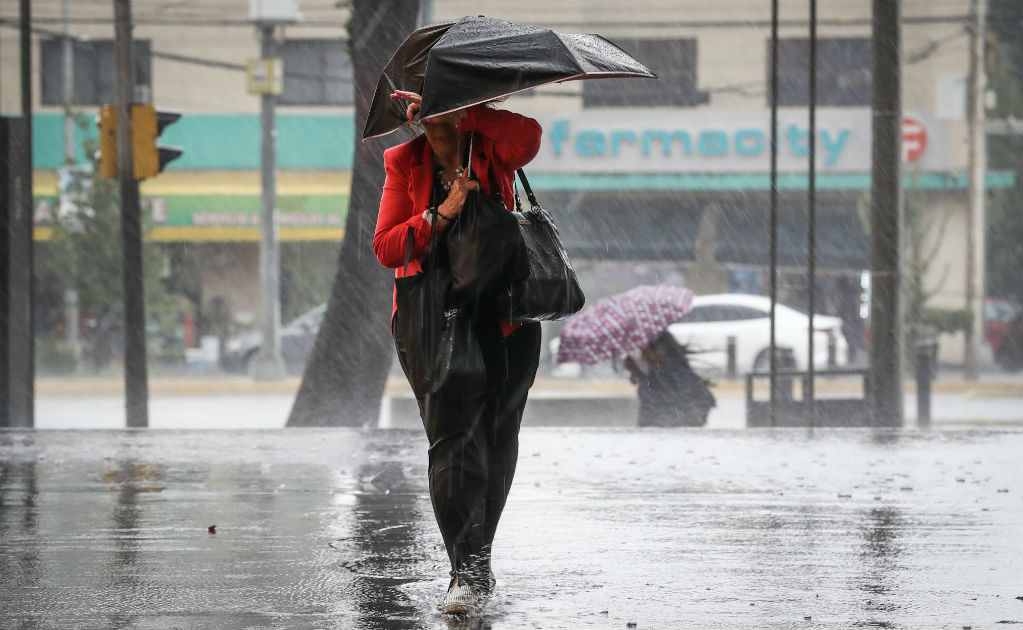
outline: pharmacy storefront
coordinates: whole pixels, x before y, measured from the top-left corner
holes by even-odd
[[[704,291],[762,290],[758,283],[769,261],[770,112],[638,110],[589,110],[566,115],[534,113],[545,129],[542,151],[527,169],[535,188],[545,191],[542,200],[556,212],[563,235],[576,258],[600,261],[657,261],[679,263],[688,283]],[[817,111],[816,150],[817,192],[816,252],[820,274],[857,274],[868,266],[869,252],[865,209],[869,207],[871,116],[868,108],[822,108]],[[778,263],[794,277],[801,275],[807,259],[807,166],[810,139],[806,110],[787,108],[778,113]],[[964,213],[966,178],[959,158],[949,152],[948,123],[927,112],[908,111],[903,120],[903,172],[906,191],[919,191],[947,213]],[[1011,186],[1011,175],[994,173],[988,176],[988,188]]]

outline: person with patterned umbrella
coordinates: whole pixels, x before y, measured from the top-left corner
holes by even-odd
[[[691,310],[693,292],[686,288],[670,285],[643,285],[620,294],[604,298],[568,319],[561,334],[557,355],[557,363],[574,362],[590,365],[621,358],[637,386],[640,405],[638,424],[642,426],[703,426],[716,401],[709,388],[709,382],[693,372],[688,361],[688,353],[667,330],[667,326],[684,318]]]

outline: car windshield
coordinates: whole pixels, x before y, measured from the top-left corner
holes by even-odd
[[[704,304],[694,307],[689,315],[684,318],[682,322],[704,322],[735,321],[756,319],[767,317],[768,313],[752,307],[726,304]]]
[[[322,319],[325,311],[325,306],[321,305],[301,315],[289,323],[287,327],[305,327],[314,328],[318,326]]]
[[[985,311],[984,316],[986,321],[1008,321],[1017,310],[1015,306],[1007,302],[989,302],[985,304]]]

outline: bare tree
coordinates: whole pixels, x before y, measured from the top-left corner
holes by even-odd
[[[304,373],[299,391],[286,426],[360,426],[376,419],[393,355],[393,348],[388,325],[391,310],[392,274],[378,263],[372,249],[372,241],[384,178],[383,152],[389,145],[385,138],[361,143],[362,131],[380,72],[395,50],[416,26],[420,4],[419,0],[353,0],[349,31],[350,50],[354,69],[356,142],[348,216],[334,280],[325,315]],[[396,136],[390,143],[404,139]]]

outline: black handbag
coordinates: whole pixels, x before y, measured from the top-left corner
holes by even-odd
[[[445,232],[448,262],[453,276],[451,296],[454,303],[468,306],[474,310],[479,303],[507,289],[513,283],[525,279],[529,271],[526,245],[516,219],[504,204],[491,165],[489,173],[491,189],[496,192],[496,196],[487,196],[480,190],[469,191],[461,212]],[[470,157],[472,152],[470,139]]]
[[[513,284],[495,298],[502,321],[522,323],[561,320],[577,312],[584,306],[585,297],[557,229],[550,215],[538,202],[522,169],[517,172],[531,205],[531,209],[523,212],[516,196],[517,211],[511,214],[515,217],[526,245],[529,270],[526,278]]]
[[[394,331],[405,341],[405,366],[408,379],[417,398],[425,398],[432,394],[442,393],[446,396],[469,398],[481,395],[487,387],[487,370],[471,316],[464,307],[449,306],[448,295],[452,281],[451,272],[441,264],[441,247],[436,238],[436,212],[434,208],[432,222],[431,248],[424,261],[422,273],[395,279],[397,310],[396,324],[401,330]],[[409,227],[404,263],[406,274],[414,240],[414,229]]]

